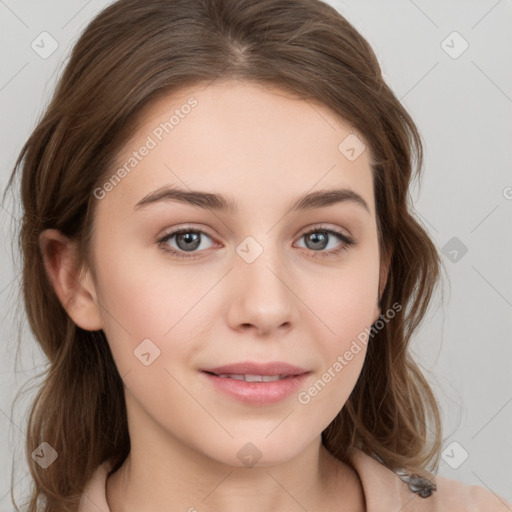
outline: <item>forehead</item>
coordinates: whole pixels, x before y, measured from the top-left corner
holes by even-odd
[[[109,173],[114,174],[121,168],[126,170],[107,196],[109,203],[117,203],[117,207],[132,208],[146,194],[162,186],[171,185],[198,190],[210,190],[234,198],[240,208],[258,203],[258,207],[275,209],[287,198],[294,198],[313,190],[346,187],[354,190],[364,197],[370,208],[374,208],[370,152],[365,147],[362,137],[324,105],[300,99],[277,87],[238,81],[226,81],[213,84],[188,87],[153,101],[139,116],[135,133],[121,149]]]

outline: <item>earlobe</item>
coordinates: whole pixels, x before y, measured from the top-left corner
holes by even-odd
[[[58,229],[47,229],[39,235],[39,247],[44,263],[47,275],[60,302],[72,320],[81,328],[92,331],[102,329],[103,325],[93,280],[89,270],[81,272],[78,263],[78,256],[76,242],[63,235]]]

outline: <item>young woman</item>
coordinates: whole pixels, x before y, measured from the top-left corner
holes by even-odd
[[[505,500],[484,489],[435,476],[441,443],[441,426],[435,398],[408,351],[408,343],[427,310],[439,273],[440,261],[433,243],[411,214],[407,187],[422,165],[422,146],[415,124],[384,81],[374,53],[358,32],[336,10],[317,0],[119,0],[97,16],[78,40],[48,109],[22,151],[10,183],[20,171],[24,214],[20,237],[24,260],[23,291],[30,326],[51,364],[29,418],[27,453],[35,488],[25,510],[98,512],[169,511],[425,511],[508,510]]]

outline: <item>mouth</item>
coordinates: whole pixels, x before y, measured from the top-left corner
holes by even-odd
[[[217,377],[222,378],[227,378],[241,381],[250,382],[273,382],[281,380],[292,377],[291,375],[266,375],[234,374],[217,374],[209,372],[205,372]]]
[[[274,380],[301,375],[308,372],[305,368],[279,361],[264,363],[259,363],[247,361],[245,362],[234,363],[211,368],[203,369],[202,371],[222,377],[235,378],[238,380],[255,381],[261,381],[258,377],[273,377]],[[257,378],[257,380],[249,380],[253,377]]]
[[[281,362],[275,362],[262,364],[247,362],[243,362],[209,369],[201,370],[215,390],[220,391],[232,398],[250,405],[269,405],[283,400],[296,392],[310,372],[300,367]]]

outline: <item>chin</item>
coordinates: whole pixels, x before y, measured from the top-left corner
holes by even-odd
[[[292,460],[296,457],[311,443],[311,439],[295,439],[284,431],[280,437],[276,435],[274,439],[270,439],[273,435],[272,433],[267,439],[261,431],[252,435],[249,434],[243,437],[238,436],[230,441],[222,447],[222,451],[219,451],[219,444],[216,445],[214,449],[209,455],[212,459],[227,465],[241,468],[245,467],[268,467],[280,465],[288,462]]]

